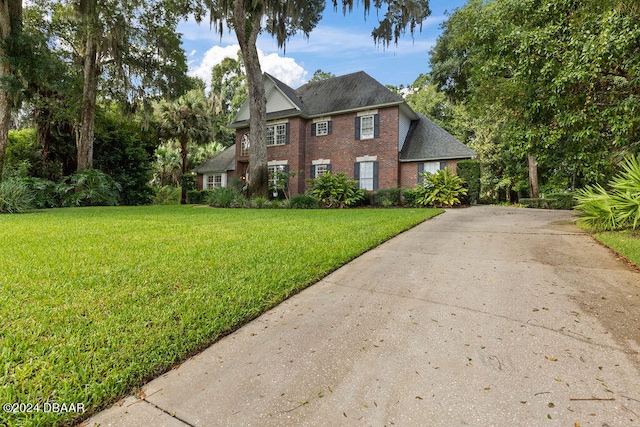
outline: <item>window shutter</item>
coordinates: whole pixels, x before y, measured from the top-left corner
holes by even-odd
[[[355,138],[356,140],[360,140],[360,117],[357,117],[356,115],[355,122]]]
[[[374,138],[379,138],[380,136],[380,131],[379,114],[375,114],[374,117]]]
[[[289,144],[290,142],[290,133],[289,131],[290,127],[289,123],[286,123],[285,126],[285,144]]]
[[[359,180],[360,178],[360,163],[358,162],[357,161],[354,165],[354,178],[355,180]]]
[[[330,119],[327,124],[327,126],[328,134],[332,134],[332,122]]]
[[[331,168],[331,164],[328,164],[327,167],[328,172],[331,173],[332,169]]]
[[[317,124],[313,123],[311,125],[311,136],[316,136],[316,125]]]
[[[441,161],[439,167],[440,165],[440,169],[442,170],[446,169],[447,163],[446,161]]]
[[[418,183],[422,183],[424,178],[423,178],[422,174],[424,171],[424,163],[420,162],[422,163],[418,163],[418,174],[417,181]]]
[[[378,190],[378,186],[379,168],[379,162],[375,161],[377,162],[373,162],[373,190]]]
[[[316,166],[314,165],[312,165],[310,171],[310,178],[312,179],[316,178]]]

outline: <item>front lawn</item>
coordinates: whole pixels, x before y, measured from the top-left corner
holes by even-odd
[[[134,207],[61,209],[0,216],[0,349],[3,364],[0,370],[0,404],[12,404],[17,413],[0,411],[0,426],[68,425],[102,409],[185,358],[213,343],[216,339],[253,318],[372,247],[442,211],[425,209],[283,210],[227,210],[188,206]],[[86,413],[52,413],[53,404],[83,404]]]

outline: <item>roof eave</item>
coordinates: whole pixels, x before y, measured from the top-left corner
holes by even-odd
[[[410,162],[421,162],[434,161],[451,160],[474,159],[477,157],[477,153],[476,155],[468,155],[448,156],[434,157],[426,158],[404,159],[399,159],[399,162],[407,163]]]

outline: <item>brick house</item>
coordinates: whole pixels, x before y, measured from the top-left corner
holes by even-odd
[[[268,74],[263,75],[267,100],[267,149],[269,170],[304,171],[304,173],[291,178],[288,184],[291,196],[306,191],[306,178],[314,178],[327,171],[334,173],[343,172],[359,181],[361,188],[369,190],[413,187],[420,179],[419,174],[424,171],[433,172],[448,166],[455,172],[457,161],[474,158],[477,154],[426,117],[413,111],[405,101],[364,72],[356,73],[307,84],[295,90]],[[249,132],[249,106],[245,102],[229,127],[236,130],[236,144],[196,169],[198,189],[207,189],[226,185],[232,177],[243,179],[248,168]]]

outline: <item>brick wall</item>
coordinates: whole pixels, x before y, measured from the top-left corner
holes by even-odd
[[[289,187],[291,195],[303,193],[306,189],[306,179],[310,177],[312,162],[319,159],[330,159],[332,173],[345,173],[349,178],[354,178],[354,166],[357,157],[376,156],[378,163],[378,185],[379,189],[397,187],[399,178],[398,157],[399,107],[378,108],[380,128],[379,138],[356,140],[354,125],[358,113],[350,113],[331,116],[332,124],[332,133],[324,136],[311,136],[311,128],[313,121],[294,116],[289,121],[289,144],[267,147],[268,161],[287,161],[290,172],[304,171],[300,175],[290,178]],[[240,156],[240,140],[248,128],[236,130],[236,174],[242,168],[239,162],[249,160]]]
[[[344,172],[349,177],[354,178],[354,165],[357,157],[370,156],[376,156],[379,163],[379,188],[389,188],[398,186],[398,133],[399,111],[398,107],[390,107],[377,110],[380,117],[380,137],[371,139],[356,140],[354,125],[357,114],[351,113],[331,116],[332,124],[332,134],[322,136],[311,136],[311,121],[308,122],[306,131],[305,174],[309,176],[313,160],[324,159],[330,159],[332,174]]]
[[[422,162],[402,162],[400,165],[400,184],[402,188],[413,188],[417,184],[418,172],[418,164]],[[458,160],[446,160],[447,167],[451,169],[453,173],[456,173],[456,168]]]

